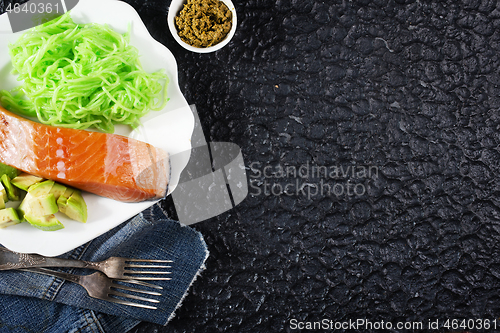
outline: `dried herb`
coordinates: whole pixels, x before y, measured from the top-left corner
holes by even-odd
[[[217,0],[187,0],[182,9],[175,18],[175,22],[180,38],[185,42],[192,46],[202,48],[216,45],[224,39],[230,31],[232,26],[232,14],[228,7],[221,1]]]

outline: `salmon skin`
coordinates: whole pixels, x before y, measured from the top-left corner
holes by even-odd
[[[18,116],[0,107],[0,162],[37,176],[53,180],[98,195],[125,202],[137,202],[162,198],[166,195],[170,174],[169,156],[166,152],[146,143],[120,135],[102,133],[45,125]]]

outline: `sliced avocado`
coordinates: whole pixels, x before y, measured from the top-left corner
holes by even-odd
[[[58,210],[65,209],[65,206],[66,208],[68,197],[67,199],[64,195],[60,196],[57,200],[57,204],[59,208],[60,209]]]
[[[57,212],[58,208],[54,195],[51,193],[42,196],[38,196],[30,198],[28,202],[29,206],[29,214],[33,216],[43,216],[53,214]]]
[[[22,221],[27,221],[33,226],[39,229],[46,231],[53,231],[58,230],[64,228],[64,225],[56,218],[54,214],[40,215],[35,215],[31,210],[31,201],[35,200],[38,198],[33,196],[28,192],[18,208],[19,216],[22,217]],[[47,198],[48,197],[52,196],[52,200],[56,200],[53,198],[53,194],[46,194]]]
[[[70,197],[66,199],[67,198],[61,195],[57,201],[57,203],[60,212],[64,214],[70,218],[77,221],[85,223],[87,220],[87,206],[82,196],[80,191],[74,190]]]
[[[2,195],[0,195],[0,209],[4,209],[5,207],[5,203],[4,199]]]
[[[29,187],[42,181],[43,181],[43,178],[32,175],[25,173],[21,173],[21,174],[12,179],[11,183],[15,186],[23,190],[27,191]]]
[[[66,190],[61,196],[65,198],[66,199],[70,197],[75,191],[79,191],[73,188],[67,187]]]
[[[32,197],[28,192],[25,197],[20,204],[17,209],[22,220],[25,220],[24,217],[26,213],[29,213],[30,209],[29,202]]]
[[[67,187],[61,184],[55,182],[51,180],[46,180],[42,182],[33,185],[28,188],[28,192],[34,196],[40,196],[45,195],[50,193],[54,194],[56,200],[62,195],[68,192],[68,198],[73,191],[67,191]]]
[[[54,183],[50,191],[51,194],[53,194],[56,200],[57,200],[62,194],[63,196],[67,189],[67,187],[59,183]]]
[[[15,168],[2,163],[0,163],[0,176],[4,174],[7,174],[11,179],[16,177],[17,176],[22,172]]]
[[[4,187],[0,181],[0,195],[5,203],[6,201],[7,203],[8,199],[7,193]]]
[[[35,197],[37,196],[41,196],[49,194],[55,182],[51,180],[46,180],[44,181],[33,185],[28,188],[28,193]]]
[[[59,211],[74,220],[85,223],[87,220],[87,207],[80,190],[70,188],[50,180],[45,180],[28,186],[26,195],[19,206],[18,211],[23,220],[28,222],[35,227],[47,231],[52,231],[64,228],[63,224],[58,220],[54,214]]]
[[[62,206],[63,210],[67,204],[67,201],[70,196],[76,191],[78,191],[78,190],[68,187],[64,193],[57,199],[57,203],[59,207],[60,210]]]
[[[24,215],[24,218],[33,226],[41,230],[46,231],[54,231],[59,230],[64,228],[64,225],[58,220],[54,214],[52,214],[41,216],[35,216],[29,213]]]
[[[10,177],[6,174],[3,174],[0,178],[1,181],[6,190],[8,199],[13,201],[17,201],[20,200],[18,189],[16,187],[12,186]]]
[[[4,228],[12,225],[20,223],[21,221],[15,209],[13,208],[7,208],[5,209],[0,209],[0,228]]]

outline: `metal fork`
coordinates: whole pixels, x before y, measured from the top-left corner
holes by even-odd
[[[139,289],[116,283],[116,281],[108,277],[99,271],[89,275],[77,275],[41,268],[29,268],[20,270],[27,271],[53,276],[78,284],[85,288],[89,296],[98,299],[120,304],[148,309],[156,309],[155,306],[141,304],[118,298],[119,297],[153,303],[159,303],[158,300],[135,295],[129,293],[118,291],[120,290],[155,296],[160,296],[161,293],[153,291]],[[163,289],[162,287],[140,281],[130,280],[122,280],[122,282],[131,283],[147,287],[158,289]]]
[[[172,260],[131,259],[120,257],[111,257],[105,260],[99,262],[49,257],[36,254],[27,254],[14,252],[0,246],[0,270],[6,270],[36,267],[64,267],[93,269],[105,273],[109,278],[116,279],[155,280],[172,280],[168,276],[172,273],[166,269],[170,269],[172,265],[160,265],[167,263],[172,263]],[[156,271],[151,269],[164,269],[160,271]]]

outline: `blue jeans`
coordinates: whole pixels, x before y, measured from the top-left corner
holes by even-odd
[[[168,219],[157,204],[96,239],[65,254],[60,257],[97,261],[113,256],[154,259],[173,259],[171,281],[153,281],[163,287],[157,311],[115,304],[91,298],[81,286],[56,278],[31,272],[11,271],[0,271],[0,332],[101,332],[120,333],[127,332],[143,320],[162,325],[166,325],[196,277],[204,267],[204,263],[208,255],[208,250],[201,234],[188,227],[182,226],[178,222]],[[78,274],[87,274],[93,271],[77,269],[66,269],[65,271]]]

